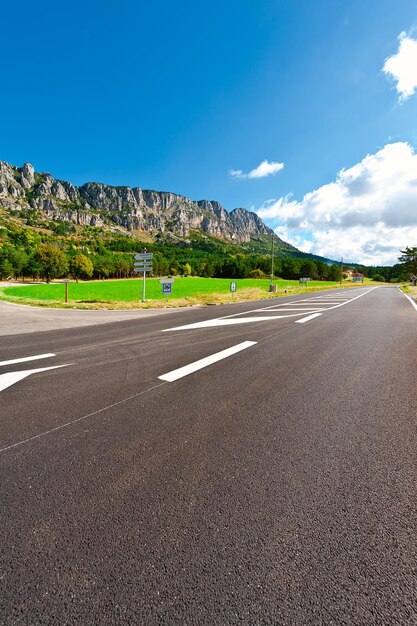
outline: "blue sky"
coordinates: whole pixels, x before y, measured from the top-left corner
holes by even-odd
[[[256,211],[287,240],[315,253],[370,263],[395,262],[399,245],[417,245],[417,222],[410,224],[413,182],[417,183],[417,166],[413,151],[417,144],[417,96],[413,90],[413,75],[408,92],[399,90],[400,78],[383,69],[385,60],[398,54],[401,45],[417,39],[417,3],[413,0],[315,0],[299,0],[136,2],[21,2],[18,8],[9,2],[2,10],[3,33],[1,41],[2,71],[0,107],[2,127],[0,158],[17,166],[28,160],[38,169],[80,185],[88,180],[177,192],[196,199],[218,199],[228,210],[241,206]],[[374,205],[389,202],[374,190],[382,165],[404,160],[395,180],[388,179],[392,200],[378,212]],[[368,174],[367,188],[358,201],[356,178],[361,179]],[[346,200],[347,178],[355,178],[354,201]],[[255,169],[263,162],[282,164],[267,176],[268,168]],[[403,221],[398,219],[405,205]],[[400,194],[403,204],[394,201]]]

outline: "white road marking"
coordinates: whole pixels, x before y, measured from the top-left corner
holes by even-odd
[[[195,372],[221,360],[237,353],[256,344],[258,342],[246,341],[232,347],[214,354],[172,371],[158,377],[160,379],[164,381],[171,382]]]
[[[274,309],[281,313],[282,311],[286,312],[290,311],[292,312],[296,311],[300,314],[302,314],[305,310],[306,312],[313,311],[322,311],[327,310],[319,307],[310,307],[306,308],[305,307],[301,308],[286,308]]]
[[[36,355],[28,357],[13,359],[0,362],[0,366],[4,366],[9,365],[20,363],[27,362],[40,359],[50,358],[56,356],[54,353],[45,353],[47,354]]]
[[[409,296],[400,289],[401,293],[408,299],[413,307],[417,310],[417,305],[415,301]]]
[[[372,287],[372,288],[366,291],[361,293],[355,297],[351,299],[335,305],[331,307],[330,308],[326,310],[331,310],[335,309],[350,303],[363,296],[366,295],[375,289],[378,289],[378,287]]]
[[[270,321],[272,319],[291,317],[294,315],[275,315],[271,316],[258,316],[243,318],[218,318],[211,320],[206,320],[202,322],[198,322],[187,325],[166,329],[161,332],[167,332],[179,330],[188,330],[232,325],[242,324],[252,322]]]
[[[31,370],[26,370],[14,372],[7,373],[0,375],[0,392],[29,376],[32,374],[65,367],[71,364],[66,364],[62,365],[48,367],[44,368],[39,368]]]
[[[296,323],[297,323],[301,324],[309,321],[317,317],[322,315],[322,313],[315,313],[306,317],[296,321]]]
[[[278,313],[281,311],[280,306],[284,307],[288,305],[300,307],[312,306],[306,310],[317,311],[328,311],[345,305],[369,293],[379,287],[373,287],[348,300],[337,303],[329,301],[323,302],[316,302],[321,296],[317,296],[315,302],[313,298],[307,298],[296,302],[292,301],[279,305],[275,304],[268,307],[259,308],[218,318],[171,328],[165,329],[161,332],[168,332],[182,330],[190,330],[208,328],[212,327],[263,321],[271,321],[282,318],[295,317],[304,314],[301,308],[299,313],[284,315],[275,315],[267,317],[242,317],[251,315],[258,312],[271,312],[275,309]],[[323,309],[323,305],[332,305]]]

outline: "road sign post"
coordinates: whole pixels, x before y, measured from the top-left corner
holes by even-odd
[[[162,294],[166,295],[166,301],[168,301],[168,295],[172,294],[172,283],[163,283],[162,286]]]
[[[175,282],[173,278],[162,278],[158,281],[162,286],[162,294],[167,296],[166,297],[166,301],[168,301],[168,295],[172,294],[173,284]]]
[[[65,284],[65,302],[67,305],[68,301],[68,285],[70,281],[70,279],[64,279],[63,281]]]
[[[138,273],[143,271],[142,299],[142,302],[145,302],[146,292],[146,272],[152,272],[152,265],[153,253],[147,253],[145,248],[145,253],[139,253],[134,256],[135,261],[134,264],[134,272]]]
[[[230,290],[232,294],[232,301],[234,298],[234,294],[236,291],[237,285],[234,281],[230,283]]]

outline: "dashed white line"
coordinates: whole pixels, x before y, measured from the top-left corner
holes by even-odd
[[[246,341],[219,352],[172,371],[157,377],[161,380],[169,382],[172,382],[206,367],[223,359],[233,355],[256,344],[258,342]]]
[[[0,362],[0,366],[4,366],[9,365],[37,360],[41,359],[50,358],[56,356],[54,353],[47,353],[43,354],[37,355],[32,356],[14,359],[3,361]]]

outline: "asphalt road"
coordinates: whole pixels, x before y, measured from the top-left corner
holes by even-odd
[[[0,338],[0,623],[36,625],[187,624],[347,624],[417,624],[416,411],[417,311],[396,288],[362,288],[190,311],[93,326],[8,336]]]

